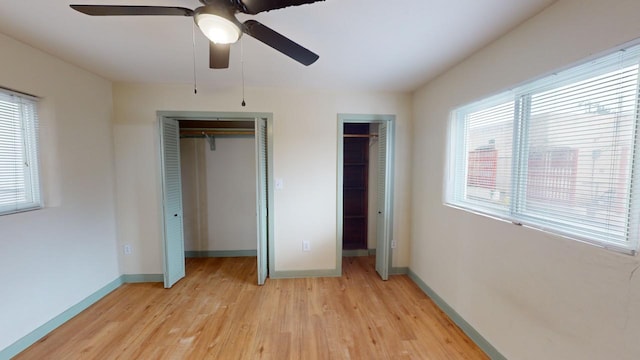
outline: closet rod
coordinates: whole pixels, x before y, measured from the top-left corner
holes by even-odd
[[[379,136],[376,134],[344,134],[343,136],[346,138],[376,138]]]
[[[191,136],[206,135],[254,135],[254,130],[181,130],[179,135],[187,135]]]

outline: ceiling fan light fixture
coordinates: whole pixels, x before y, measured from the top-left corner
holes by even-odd
[[[229,44],[237,42],[242,34],[240,27],[233,22],[219,15],[208,13],[197,13],[194,19],[197,25],[206,37],[215,44]]]

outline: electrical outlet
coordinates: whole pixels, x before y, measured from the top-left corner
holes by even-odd
[[[396,248],[397,246],[397,242],[394,240],[392,240],[391,243],[391,248]]]
[[[123,247],[124,254],[127,255],[131,255],[132,253],[132,248],[130,244],[125,244]]]
[[[311,250],[310,247],[310,242],[308,241],[303,241],[303,248],[302,250],[306,252],[307,252]]]

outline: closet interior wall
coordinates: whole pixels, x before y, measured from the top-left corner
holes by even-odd
[[[256,238],[257,226],[256,213],[256,183],[255,142],[253,132],[253,122],[238,122],[232,123],[220,121],[181,121],[180,150],[183,202],[185,252],[248,251],[255,251],[257,247]]]

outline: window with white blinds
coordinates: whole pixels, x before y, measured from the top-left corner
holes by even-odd
[[[0,89],[0,215],[40,208],[41,204],[41,199],[38,170],[37,145],[37,122],[36,99],[28,96]]]
[[[635,254],[638,249],[638,236],[640,200],[638,196],[637,142],[640,46],[634,46],[520,86],[512,90],[457,109],[452,113],[446,186],[446,202],[451,205],[609,248]]]

